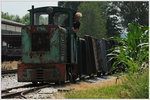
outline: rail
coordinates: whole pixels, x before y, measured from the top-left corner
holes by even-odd
[[[8,74],[17,73],[17,69],[13,69],[15,70],[2,70],[2,74]]]
[[[37,87],[26,90],[24,90],[16,92],[10,92],[9,94],[9,91],[13,89],[17,89],[29,86],[33,86],[33,84],[27,84],[29,85],[25,85],[16,87],[10,88],[3,90],[2,89],[2,94],[1,98],[4,98],[2,99],[7,98],[12,98],[16,96],[18,96],[22,98],[25,98],[26,100],[25,94],[27,94],[35,91],[40,89],[45,88],[51,85],[47,84],[38,85]]]

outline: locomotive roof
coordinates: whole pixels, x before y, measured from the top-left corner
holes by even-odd
[[[76,11],[70,8],[59,7],[47,6],[46,7],[42,7],[34,8],[35,13],[36,12],[40,11],[44,11],[48,8],[50,7],[54,9],[54,10],[61,11],[70,11],[74,12]],[[32,12],[32,9],[27,10],[31,12]]]

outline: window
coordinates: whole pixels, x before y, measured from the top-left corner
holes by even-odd
[[[5,30],[6,30],[6,24],[1,24],[2,29]]]
[[[57,12],[56,12],[53,17],[54,21],[55,26],[56,25],[66,27],[64,26],[69,26],[69,15],[67,13]]]
[[[17,27],[16,25],[16,32],[21,32],[21,27]]]
[[[10,31],[16,31],[15,26],[10,25],[6,25],[7,28],[6,29]]]
[[[35,13],[34,16],[34,24],[37,25],[48,25],[48,19],[49,15],[48,14],[40,13]]]

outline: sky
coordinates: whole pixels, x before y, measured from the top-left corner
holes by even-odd
[[[39,7],[48,6],[57,6],[58,5],[58,1],[43,2],[37,1],[39,2],[35,2],[31,1],[33,2],[26,1],[28,2],[22,1],[23,2],[18,1],[8,2],[9,1],[5,2],[7,1],[2,1],[1,4],[1,11],[4,12],[8,12],[9,14],[18,15],[19,15],[21,19],[25,14],[29,13],[28,10],[31,9],[31,8],[33,4],[35,8]]]

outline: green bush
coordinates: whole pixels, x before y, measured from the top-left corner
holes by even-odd
[[[117,69],[126,70],[128,71],[128,75],[127,73],[126,76],[123,81],[124,85],[124,89],[125,88],[129,91],[129,95],[127,95],[131,98],[148,98],[149,90],[149,80],[148,73],[149,64],[148,60],[149,56],[149,45],[148,40],[149,38],[148,33],[149,35],[148,28],[149,27],[140,27],[140,26],[138,27],[132,24],[129,24],[129,33],[126,34],[126,38],[114,38],[114,40],[118,41],[119,45],[111,49],[113,51],[107,55],[111,57],[110,61],[111,59],[115,60],[115,62],[113,64],[113,70]]]
[[[149,46],[148,41],[149,38],[148,33],[148,27],[139,27],[132,25],[134,24],[129,24],[129,33],[126,34],[126,38],[112,38],[117,41],[118,41],[119,45],[118,45],[111,49],[112,51],[108,56],[112,58],[109,60],[115,60],[115,62],[113,64],[113,69],[111,70],[118,69],[123,69],[128,71],[129,72],[135,72],[139,70],[141,71],[142,70],[146,68],[148,68],[148,60],[149,54],[148,50]],[[141,67],[138,67],[139,66]]]
[[[127,89],[129,92],[128,97],[131,98],[137,98],[148,99],[149,97],[149,71],[147,70],[145,70],[144,73],[138,74],[140,73],[136,73],[128,74],[122,79],[124,80],[122,80],[124,85],[123,85],[125,89]]]

